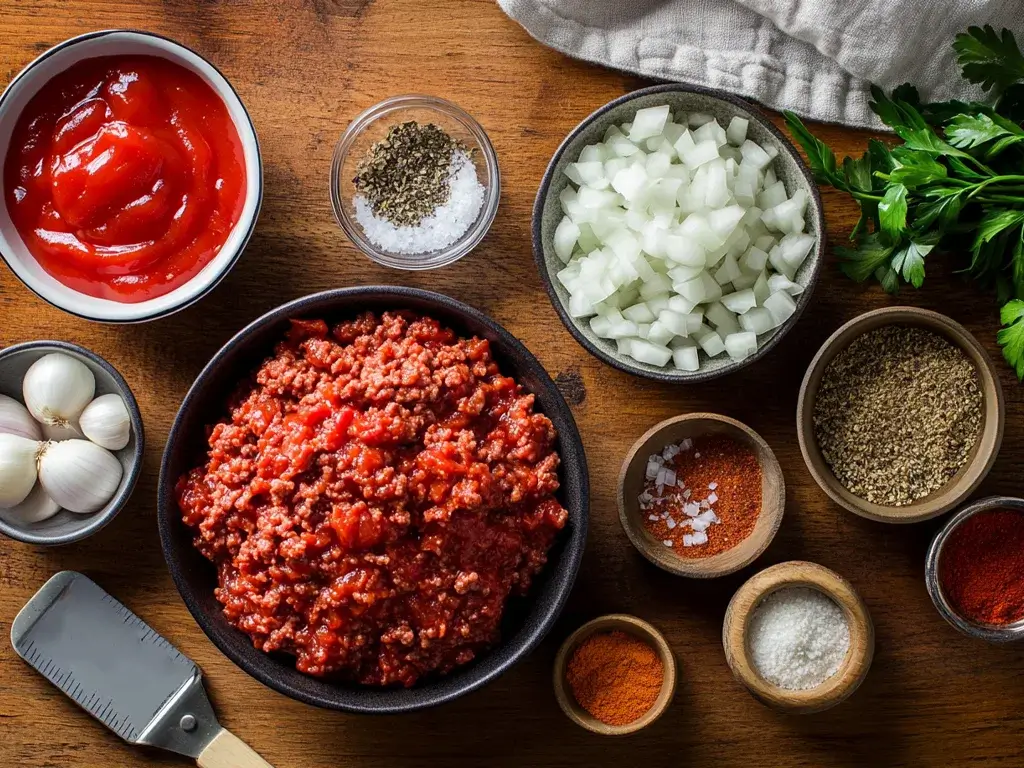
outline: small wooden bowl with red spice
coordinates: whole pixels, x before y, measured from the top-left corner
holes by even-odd
[[[957,512],[934,537],[927,554],[925,573],[927,590],[938,611],[948,623],[967,636],[995,643],[1024,642],[1024,498],[994,496],[977,500]]]
[[[631,447],[620,473],[617,498],[620,521],[630,541],[646,559],[669,573],[692,578],[712,578],[731,574],[750,564],[766,550],[779,528],[785,508],[785,485],[783,472],[771,448],[756,432],[735,419],[712,413],[691,413],[667,419],[651,428]],[[652,456],[662,455],[667,446],[689,446],[671,459],[673,472],[679,473],[654,501],[646,502],[651,483],[647,469]],[[697,532],[687,518],[714,511],[719,522],[704,529],[705,543],[693,545],[693,539],[683,539]],[[701,457],[700,448],[706,446],[706,455]],[[685,509],[694,504],[698,509]]]
[[[676,660],[665,638],[654,626],[634,616],[623,614],[610,614],[593,619],[581,626],[564,641],[556,657],[553,678],[555,695],[559,705],[569,719],[584,728],[600,735],[622,736],[637,732],[657,720],[666,710],[673,698],[677,680]],[[620,669],[627,668],[633,680],[616,679],[613,683],[652,687],[643,678],[649,665],[660,665],[660,687],[655,695],[650,691],[650,706],[637,713],[637,718],[623,724],[610,724],[592,714],[578,700],[570,680],[570,667],[579,651],[590,641],[597,640],[600,636],[611,636],[609,640],[619,640],[595,651],[593,659],[582,660],[584,667],[602,662],[601,656],[609,656],[604,665],[609,663]],[[615,714],[624,714],[631,705],[644,699],[647,692],[640,690],[633,691],[633,696],[609,689],[602,698],[602,705],[615,707]],[[600,684],[599,676],[584,668],[580,673],[588,685]],[[649,659],[627,657],[636,653],[636,640],[640,640]],[[614,658],[617,653],[623,654],[621,659]]]

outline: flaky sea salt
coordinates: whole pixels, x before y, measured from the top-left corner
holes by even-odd
[[[816,687],[836,673],[848,652],[850,639],[849,628],[844,612],[836,602],[818,590],[805,587],[788,587],[772,593],[757,606],[751,618],[748,633],[752,661],[759,674],[771,683],[788,690],[803,690]]]
[[[452,244],[465,234],[476,220],[484,201],[485,190],[479,181],[475,167],[469,155],[463,151],[453,153],[449,173],[450,194],[447,202],[421,221],[417,226],[397,226],[385,218],[374,214],[368,200],[361,194],[354,198],[355,216],[366,236],[375,246],[390,253],[409,254],[422,254],[440,250]]]

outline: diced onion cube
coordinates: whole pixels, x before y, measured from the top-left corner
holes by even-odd
[[[650,323],[654,321],[656,316],[645,303],[639,303],[622,310],[622,314],[625,319],[638,323]]]
[[[765,307],[756,307],[751,309],[739,317],[739,324],[744,330],[759,335],[767,332],[777,326],[772,314]]]
[[[730,334],[725,337],[724,344],[727,352],[732,359],[738,362],[744,360],[755,352],[757,348],[756,334],[744,331]]]
[[[663,366],[672,358],[672,353],[667,347],[659,346],[648,341],[636,339],[632,341],[630,345],[630,356],[640,362],[649,364],[655,366]]]
[[[669,105],[641,109],[636,112],[628,137],[630,141],[637,142],[661,134],[669,118]]]
[[[675,312],[670,309],[665,309],[658,316],[658,322],[678,336],[684,336],[688,335],[687,316]]]
[[[556,254],[564,263],[568,263],[581,232],[580,228],[567,217],[563,217],[557,226],[554,235],[554,246]]]
[[[737,147],[741,146],[745,142],[748,126],[748,120],[735,115],[731,120],[726,130],[726,135],[729,143]]]
[[[665,235],[664,246],[665,257],[679,264],[694,267],[702,267],[705,262],[705,250],[692,239],[681,235]]]
[[[730,311],[722,303],[716,302],[710,305],[705,311],[705,317],[715,328],[723,338],[727,335],[741,331],[736,315]]]
[[[785,275],[773,274],[767,280],[769,290],[772,294],[781,291],[785,291],[792,296],[798,295],[804,291],[804,287],[788,279]]]
[[[710,329],[702,335],[698,336],[697,340],[699,345],[709,357],[714,357],[725,351],[725,346],[721,336],[715,331]]]
[[[666,327],[660,320],[656,320],[651,326],[648,335],[647,340],[653,344],[662,345],[667,345],[673,339],[676,334]]]
[[[730,311],[737,314],[743,314],[755,308],[757,304],[753,290],[748,289],[722,296],[721,303]]]
[[[698,142],[688,153],[683,156],[686,164],[692,167],[697,168],[719,157],[719,153],[718,146],[714,140],[710,139]]]
[[[700,368],[698,351],[696,347],[681,347],[676,349],[672,353],[673,363],[677,369],[685,371],[696,371]]]
[[[764,302],[763,308],[769,312],[774,320],[776,326],[780,326],[786,322],[796,312],[796,304],[794,299],[785,290],[781,290],[770,295]]]

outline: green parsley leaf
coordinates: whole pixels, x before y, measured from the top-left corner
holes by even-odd
[[[814,137],[795,113],[788,111],[783,111],[787,126],[808,157],[808,163],[817,181],[830,184],[840,189],[845,189],[844,180],[837,171],[837,161],[834,153],[825,143]]]
[[[1004,209],[995,209],[986,212],[979,222],[976,238],[976,245],[989,242],[1004,230],[1024,223],[1024,210]]]
[[[916,288],[922,287],[925,276],[924,258],[935,248],[934,243],[914,242],[912,241],[904,248],[896,252],[892,258],[891,263],[891,268],[902,275],[904,280],[910,283]]]
[[[914,188],[935,181],[945,179],[947,175],[947,168],[925,153],[898,148],[899,152],[893,150],[892,155],[895,162],[894,167],[889,174],[890,182],[900,183],[909,188]]]
[[[1003,29],[1001,37],[989,24],[982,28],[975,26],[956,36],[953,47],[957,54],[965,79],[972,83],[980,84],[985,91],[994,90],[999,93],[1009,86],[1024,79],[1024,57],[1019,48],[1012,32],[1008,29]]]
[[[836,247],[836,253],[842,261],[841,268],[845,275],[858,282],[863,282],[872,276],[879,268],[887,265],[893,251],[893,248],[882,243],[878,233],[872,233],[863,237],[856,248]]]
[[[987,115],[983,114],[971,115],[962,114],[954,117],[945,128],[945,132],[952,145],[961,148],[972,148],[1011,134],[1010,130],[996,123]],[[1024,136],[1024,131],[1018,130],[1019,135]]]
[[[1002,348],[1003,356],[1015,371],[1018,379],[1024,381],[1024,300],[1017,299],[1007,302],[1001,309],[1001,321],[1004,327],[997,333],[997,342]]]
[[[962,205],[960,194],[960,190],[948,190],[953,193],[921,203],[916,209],[914,220],[915,228],[924,229],[937,223],[943,229],[955,223],[960,213]]]
[[[1012,262],[1012,272],[1015,295],[1019,298],[1024,299],[1024,227],[1022,227],[1013,249]]]
[[[894,241],[898,240],[906,228],[908,206],[907,201],[907,187],[902,184],[891,184],[887,189],[882,201],[878,205],[879,218],[882,232]]]

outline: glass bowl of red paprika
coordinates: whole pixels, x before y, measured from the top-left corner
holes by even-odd
[[[993,643],[1005,643],[1024,640],[1024,499],[993,495],[976,501],[958,511],[934,537],[927,554],[925,575],[928,592],[937,609],[945,620],[965,635]]]
[[[0,97],[0,146],[4,147],[0,225],[0,255],[17,277],[43,300],[82,318],[117,323],[148,321],[178,311],[208,294],[234,266],[253,232],[262,199],[262,166],[256,132],[241,100],[226,78],[208,60],[186,47],[156,34],[116,29],[85,34],[63,42],[39,56],[11,81]]]

